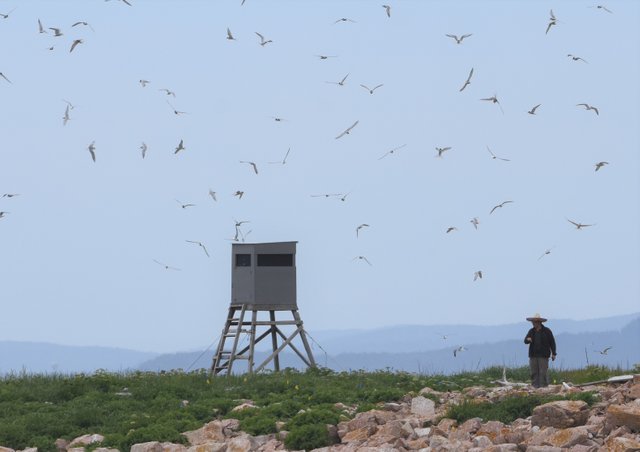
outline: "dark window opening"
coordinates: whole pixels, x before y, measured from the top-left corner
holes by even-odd
[[[235,263],[236,267],[250,267],[251,265],[251,254],[236,254],[235,257]]]
[[[257,266],[293,266],[293,254],[258,254],[257,259]]]

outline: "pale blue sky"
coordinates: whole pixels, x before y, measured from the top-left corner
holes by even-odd
[[[235,220],[246,220],[247,242],[298,241],[298,303],[307,330],[371,328],[401,324],[493,324],[519,322],[536,312],[550,318],[585,319],[640,311],[640,113],[640,4],[632,1],[607,1],[611,14],[584,1],[391,1],[390,19],[379,2],[365,1],[200,1],[101,1],[1,1],[0,20],[0,70],[12,83],[0,79],[0,193],[20,193],[0,200],[0,259],[1,291],[0,340],[22,340],[168,351],[203,348],[220,335],[230,300],[230,256]],[[310,196],[325,193],[349,193],[345,201]],[[63,127],[64,98],[75,106]],[[459,45],[445,34],[473,34]],[[334,138],[358,119],[359,124],[339,141]],[[210,257],[185,240],[203,241]],[[372,95],[358,86],[385,84]],[[581,102],[598,107],[600,115],[576,106]],[[274,41],[261,48],[255,31]],[[545,33],[552,8],[558,23]],[[577,230],[566,219],[596,226]],[[490,159],[487,146],[510,162]],[[256,161],[259,175],[239,161]],[[138,151],[143,140],[149,147],[144,161]],[[348,75],[344,87],[326,83]],[[281,158],[292,148],[285,165],[268,164]],[[96,163],[86,148],[95,139]],[[458,92],[473,67],[471,85]],[[514,202],[489,214],[493,207],[508,199]],[[437,159],[435,147],[453,147]],[[380,160],[386,152],[405,143],[406,147]],[[165,271],[154,259],[182,270]],[[502,107],[483,100],[496,94]],[[188,114],[176,116],[166,101]],[[48,27],[60,28],[64,36],[54,37]],[[181,138],[187,150],[173,154]],[[568,59],[567,54],[579,55],[589,63]],[[175,99],[161,92],[162,87],[175,91]],[[38,34],[38,18],[49,33]],[[597,161],[611,163],[595,173]],[[226,40],[227,26],[238,41]],[[208,196],[209,188],[217,192],[217,203]],[[237,189],[246,192],[241,200],[232,195]],[[181,209],[176,199],[196,206]],[[84,40],[70,53],[73,39]],[[356,226],[369,223],[356,238]],[[541,103],[534,117],[526,112]],[[365,255],[372,265],[353,258]],[[478,217],[478,231],[468,220]],[[473,282],[477,270],[485,277]],[[356,21],[333,23],[342,17]],[[316,55],[336,55],[323,61]]]

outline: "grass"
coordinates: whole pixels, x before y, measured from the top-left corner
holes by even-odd
[[[281,372],[210,378],[205,371],[186,372],[178,371],[155,373],[149,372],[111,373],[99,371],[93,374],[60,375],[16,374],[0,378],[0,445],[17,449],[36,446],[41,451],[55,451],[54,441],[58,438],[72,439],[86,433],[99,433],[105,436],[104,446],[128,451],[133,444],[149,441],[186,442],[181,432],[197,429],[210,420],[233,417],[239,419],[243,430],[255,435],[274,432],[276,420],[285,422],[291,437],[287,442],[288,447],[301,449],[300,444],[307,445],[307,438],[314,438],[315,444],[323,444],[330,440],[318,426],[337,423],[346,417],[333,406],[338,402],[356,407],[358,412],[374,408],[378,402],[396,401],[427,386],[439,391],[460,390],[470,386],[491,386],[491,381],[502,378],[502,368],[493,367],[477,372],[446,376],[438,375],[419,375],[388,370],[373,372],[356,371],[339,373],[326,369],[310,369],[304,372],[287,369]],[[582,370],[551,371],[551,380],[581,382],[603,379],[626,372],[600,367],[590,367]],[[528,381],[528,368],[508,369],[507,378],[511,381]],[[235,413],[230,410],[246,399],[253,401],[258,408]],[[541,401],[528,399],[524,404],[528,407]],[[464,410],[480,409],[468,403]],[[502,410],[518,411],[505,405]],[[464,412],[451,415],[464,417]]]

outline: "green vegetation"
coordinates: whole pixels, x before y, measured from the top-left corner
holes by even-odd
[[[470,386],[491,386],[491,381],[502,378],[502,368],[492,367],[479,372],[447,376],[437,375],[419,375],[389,370],[374,372],[336,372],[326,369],[310,369],[304,372],[287,369],[278,373],[210,378],[204,370],[187,373],[180,371],[154,373],[150,372],[112,373],[100,371],[93,374],[61,375],[11,375],[0,378],[0,445],[17,449],[35,446],[42,451],[55,451],[54,442],[57,438],[72,439],[83,434],[99,433],[105,436],[104,446],[127,450],[134,444],[153,440],[184,443],[186,439],[180,433],[197,429],[214,419],[239,418],[242,430],[255,435],[276,432],[276,421],[284,422],[289,434],[287,441],[288,447],[297,449],[326,446],[330,440],[325,424],[336,424],[348,417],[333,406],[338,402],[354,407],[357,412],[371,410],[378,402],[396,401],[427,386],[439,391],[460,390]],[[482,409],[469,402],[451,416],[460,420],[470,417],[505,419],[509,416],[520,415],[543,401],[536,399],[503,403],[499,414],[465,414]],[[577,383],[603,379],[626,372],[599,367],[590,367],[582,370],[551,371],[551,380]],[[511,381],[528,381],[528,368],[507,370],[507,378]],[[253,401],[257,408],[231,413],[232,408],[247,400]]]

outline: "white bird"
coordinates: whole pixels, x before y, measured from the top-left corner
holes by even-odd
[[[369,261],[365,256],[357,256],[352,259],[352,261],[353,261],[357,259],[360,260],[364,260],[367,264],[371,266],[372,265]]]
[[[447,228],[445,232],[447,233],[447,234],[451,232],[459,230],[456,228],[458,227],[451,226]]]
[[[181,139],[178,145],[175,150],[174,154],[176,154],[180,151],[186,149],[184,146],[183,141],[183,139]]]
[[[478,224],[480,223],[477,217],[475,217],[470,220],[470,221],[473,225],[476,230],[478,229]]]
[[[557,21],[552,9],[550,11],[550,21],[547,27],[545,34],[548,34],[548,32],[552,26],[556,25]]]
[[[572,221],[572,220],[567,219],[569,222],[576,226],[576,229],[580,230],[581,228],[593,226],[596,224],[584,224]]]
[[[451,147],[437,147],[434,149],[436,149],[438,153],[436,156],[437,157],[442,158],[442,156],[444,153],[445,152],[452,149]]]
[[[574,61],[581,61],[588,64],[588,62],[584,59],[578,56],[576,56],[572,54],[567,54],[567,57],[569,57]]]
[[[595,164],[595,171],[597,171],[601,168],[609,163],[605,161],[602,161]]]
[[[340,18],[333,23],[336,24],[340,22],[347,22],[357,23],[357,22],[351,19],[347,18]]]
[[[526,113],[533,115],[537,114],[536,113],[537,108],[541,106],[541,104],[538,104],[533,107]]]
[[[435,333],[439,336],[444,340],[447,340],[448,338],[451,334],[449,334]]]
[[[141,146],[140,147],[141,152],[143,160],[145,158],[146,154],[148,148],[145,142],[142,142]]]
[[[589,110],[593,110],[597,115],[599,115],[599,111],[598,108],[588,105],[590,104],[584,103],[579,103],[581,104],[576,104],[576,106],[584,106],[587,111]]]
[[[453,350],[454,359],[456,356],[457,358],[457,354],[468,350],[462,346],[460,346]]]
[[[63,118],[63,126],[70,120],[69,111],[70,108],[68,104],[65,109],[65,112]]]
[[[389,19],[391,16],[391,6],[389,5],[382,5],[383,8],[385,8],[386,14],[388,17]]]
[[[70,48],[69,53],[73,52],[77,45],[84,43],[85,42],[81,39],[75,39],[72,44]]]
[[[168,100],[166,101],[169,106],[170,106],[173,111],[175,115],[187,114],[189,113],[182,111],[178,111]]]
[[[323,197],[327,198],[332,197],[339,197],[343,196],[342,194],[330,193],[331,194],[327,194],[309,195],[312,197]]]
[[[189,240],[186,240],[186,243],[187,242],[199,245],[203,250],[207,257],[211,257],[210,256],[205,246],[202,242]]]
[[[91,155],[91,157],[94,162],[96,161],[95,148],[95,141],[92,141],[90,145],[89,145],[87,149],[88,149]]]
[[[513,201],[508,200],[510,201],[505,201],[495,206],[491,209],[490,214],[492,214],[496,209],[501,208],[506,204],[509,203],[513,203]]]
[[[271,116],[272,120],[273,118],[275,122],[287,122],[288,120],[284,118],[275,116]]]
[[[241,199],[243,196],[245,192],[243,191],[238,190],[232,195],[238,197],[238,199]]]
[[[144,79],[140,79],[139,81],[140,85],[144,88],[145,87],[150,83],[149,81]]]
[[[509,162],[510,160],[505,158],[499,157],[494,154],[489,147],[490,146],[486,146],[488,151],[494,160],[496,159]]]
[[[174,97],[176,97],[175,92],[172,91],[168,89],[164,88],[160,89],[159,90],[159,91],[163,91],[167,94],[165,95],[170,95]]]
[[[4,20],[5,19],[9,18],[10,14],[17,8],[13,8],[12,10],[7,13],[0,13],[0,18],[1,16]]]
[[[488,98],[483,98],[479,100],[486,101],[490,101],[493,103],[498,105],[503,114],[504,114],[504,112],[500,103],[496,95],[493,96]]]
[[[596,352],[600,353],[602,355],[607,355],[608,351],[614,347],[610,346],[607,346],[609,347],[606,347],[602,350],[593,350]]]
[[[209,189],[209,194],[214,201],[218,201],[217,200],[216,192],[211,189]]]
[[[446,34],[447,37],[453,38],[456,42],[457,44],[461,44],[464,39],[469,37],[473,35],[471,34],[466,34],[459,36],[461,37],[456,36],[458,35]]]
[[[596,5],[595,8],[605,11],[611,14],[614,13],[606,7],[607,6],[601,5]]]
[[[1,196],[0,197],[5,198],[3,197],[11,198],[16,196],[20,196],[20,194],[16,193],[6,193]]]
[[[352,124],[352,125],[337,136],[336,135],[335,139],[338,139],[342,137],[347,134],[350,134],[351,130],[359,123],[359,119]]]
[[[383,84],[380,84],[374,87],[375,88],[370,88],[367,86],[363,84],[360,84],[360,86],[367,90],[371,94],[373,94],[375,90],[383,86]]]
[[[324,83],[335,84],[340,86],[344,86],[346,80],[349,75],[350,74],[348,74],[344,76],[341,81],[337,82],[334,82],[328,81]]]
[[[0,219],[4,218],[6,214],[8,214],[11,212],[4,211],[0,211]]]
[[[181,269],[174,267],[168,265],[156,260],[157,259],[153,259],[154,262],[160,265],[166,269],[164,270],[169,270],[180,271]]]
[[[462,92],[470,83],[474,70],[474,68],[471,68],[469,75],[464,84],[460,89],[459,91]]]
[[[367,224],[359,224],[361,225],[357,226],[356,231],[356,235],[358,239],[359,236],[359,230],[365,227],[369,227],[369,225]]]
[[[261,41],[259,44],[263,47],[269,43],[272,43],[273,41],[269,39],[270,40],[265,40],[264,36],[261,34],[257,32],[254,33],[259,37]]]
[[[319,59],[324,60],[328,59],[329,58],[334,58],[338,56],[332,55],[316,55]]]
[[[180,201],[176,199],[174,200],[179,204],[182,209],[186,209],[188,207],[196,206],[195,204],[189,203],[183,203]]]
[[[478,279],[482,279],[483,277],[482,271],[480,270],[475,272],[474,271],[474,276],[473,281],[476,281]]]
[[[47,33],[42,24],[40,20],[41,19],[38,19],[38,23],[39,33]]]
[[[284,157],[281,161],[273,162],[269,162],[267,163],[274,164],[282,164],[282,165],[286,164],[286,161],[290,152],[290,149],[292,148],[289,147]]]
[[[227,34],[226,39],[229,40],[237,40],[233,35],[230,29],[227,26]]]
[[[541,254],[539,258],[537,259],[539,260],[543,258],[543,257],[550,254],[552,250],[553,249],[546,249],[542,255]]]
[[[252,166],[255,173],[256,174],[258,174],[258,171],[256,163],[249,161],[240,161],[240,163],[244,163],[248,164]]]
[[[88,22],[84,21],[78,21],[71,25],[73,26],[70,27],[75,27],[79,25],[87,26],[88,27],[93,31],[95,32],[95,31],[91,25]]]
[[[397,151],[405,147],[407,145],[405,144],[404,144],[400,146],[392,149],[386,152],[385,154],[378,158],[378,160],[380,160],[386,157],[386,156],[394,154]]]
[[[49,27],[50,30],[54,31],[54,37],[56,37],[63,36],[63,32],[62,34],[61,29],[54,27]]]

